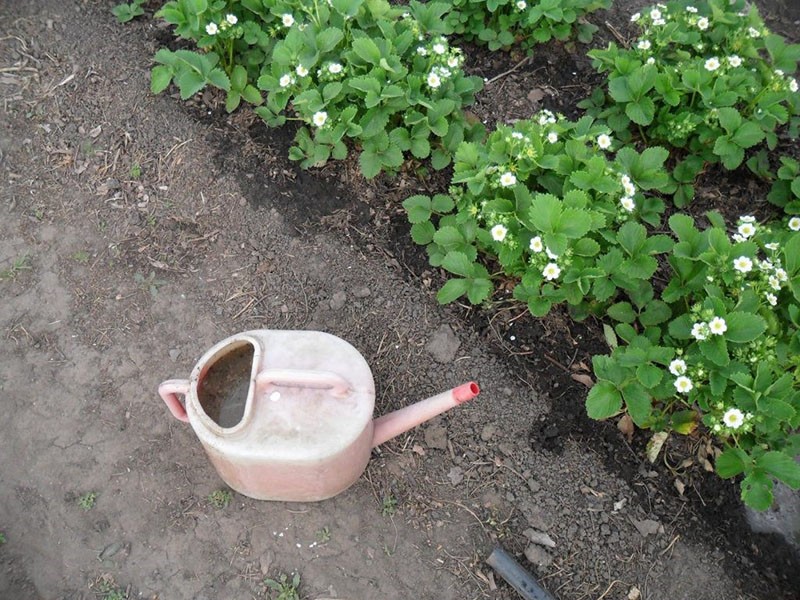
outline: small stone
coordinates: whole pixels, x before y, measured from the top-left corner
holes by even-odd
[[[454,486],[459,484],[464,478],[463,470],[459,467],[452,467],[448,473],[448,478]]]
[[[480,436],[483,442],[489,442],[494,436],[497,430],[497,426],[493,424],[486,424],[482,429]]]
[[[539,482],[532,478],[527,479],[527,484],[529,488],[532,493],[536,493],[541,490],[541,486]]]
[[[371,295],[371,291],[368,287],[364,286],[364,287],[359,288],[354,291],[353,294],[356,298],[365,298]]]
[[[341,310],[345,306],[347,299],[346,293],[342,291],[334,293],[329,303],[331,309],[335,311]]]
[[[181,353],[182,352],[178,349],[170,349],[169,351],[169,355],[170,359],[174,362],[176,362]]]
[[[449,363],[453,361],[460,346],[460,341],[449,326],[445,324],[439,327],[433,334],[426,347],[426,349],[438,363]]]
[[[554,548],[556,545],[555,541],[548,535],[544,532],[538,531],[532,528],[528,528],[523,533],[531,543],[551,548]]]
[[[627,600],[640,600],[641,596],[641,593],[637,586],[633,586],[628,593],[627,598]]]
[[[524,552],[527,559],[533,564],[540,568],[545,568],[551,565],[553,561],[553,559],[545,549],[538,545],[533,543],[528,545]]]
[[[631,522],[640,534],[644,537],[657,534],[662,530],[662,526],[658,521],[650,519],[638,520],[630,519]]]
[[[447,449],[447,431],[445,427],[434,425],[429,427],[425,430],[424,439],[426,444],[429,448],[445,450]]]

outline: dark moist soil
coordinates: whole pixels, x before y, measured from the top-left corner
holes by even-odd
[[[611,422],[597,422],[587,418],[584,405],[593,355],[609,353],[598,321],[575,322],[562,307],[541,320],[530,316],[523,307],[498,292],[489,310],[461,305],[457,311],[466,327],[473,329],[517,375],[550,401],[550,411],[535,422],[529,433],[531,448],[559,454],[568,439],[601,452],[606,467],[624,479],[659,516],[708,524],[688,529],[696,540],[723,548],[726,569],[753,569],[778,588],[800,590],[800,556],[780,534],[754,534],[746,520],[740,499],[738,482],[726,481],[705,472],[697,461],[675,469],[709,440],[702,433],[686,438],[669,438],[662,461],[652,465],[643,460],[649,433],[637,430],[629,441]],[[306,172],[294,169],[285,160],[295,132],[291,128],[271,129],[258,121],[249,125],[245,145],[246,165],[234,165],[247,181],[248,198],[257,205],[265,201],[264,193],[276,179],[258,169],[265,152],[285,169],[291,188],[283,205],[297,230],[314,229],[314,222],[342,229],[354,242],[372,250],[376,240],[401,268],[406,279],[435,291],[446,281],[442,273],[430,267],[424,249],[411,243],[410,226],[399,204],[411,194],[445,192],[450,171],[430,172],[421,181],[408,172],[364,182],[354,164],[332,165]],[[545,108],[573,119],[584,114],[576,105],[604,81],[592,68],[586,53],[590,46],[552,41],[528,56],[515,52],[490,52],[483,47],[462,43],[468,61],[465,69],[490,83],[469,111],[483,121],[488,130],[526,118]],[[781,213],[765,200],[770,184],[755,179],[745,167],[730,172],[713,165],[698,179],[695,200],[684,210],[704,225],[707,210],[718,211],[731,223],[741,214],[753,214],[760,221],[776,218]],[[626,18],[609,24],[612,17],[634,13],[642,2],[616,2],[613,13],[601,13],[590,19],[601,27],[591,47],[600,47],[611,41],[619,42],[618,34],[635,35]],[[772,29],[797,40],[799,30],[790,21],[800,19],[800,6],[778,2],[757,2]],[[219,166],[228,169],[243,138],[220,140]],[[797,153],[797,145],[784,139],[776,152]],[[676,495],[675,479],[683,483],[685,491]],[[677,210],[669,202],[665,219]],[[228,121],[220,111],[215,116],[216,122]]]

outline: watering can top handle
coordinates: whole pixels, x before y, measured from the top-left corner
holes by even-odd
[[[180,380],[179,379],[163,381],[159,386],[159,394],[166,404],[173,416],[179,420],[187,423],[189,420],[185,406],[178,398],[178,394],[184,395],[188,394],[190,387],[190,380]]]
[[[329,371],[285,369],[268,369],[258,374],[256,378],[256,392],[263,392],[268,385],[278,386],[323,389],[331,389],[333,396],[343,398],[350,394],[351,384],[339,374]]]

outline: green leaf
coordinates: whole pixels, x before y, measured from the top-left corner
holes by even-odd
[[[792,489],[800,489],[800,466],[795,459],[782,452],[770,451],[757,458],[755,462],[757,467],[762,469],[779,480],[783,482]]]
[[[373,151],[363,150],[359,157],[359,164],[363,175],[368,179],[374,178],[376,176],[380,173],[382,165],[381,161],[377,154]]]
[[[646,327],[657,325],[668,321],[672,314],[670,307],[665,302],[658,300],[654,300],[647,304],[646,309],[640,314],[639,319],[640,323]]]
[[[352,48],[358,57],[367,62],[376,66],[380,64],[381,54],[380,50],[372,39],[365,37],[355,39],[352,43]]]
[[[636,314],[629,302],[619,302],[609,307],[607,311],[607,315],[614,320],[626,323],[632,323],[636,318]]]
[[[402,204],[407,212],[409,221],[413,224],[424,222],[429,220],[431,216],[431,201],[429,197],[421,195],[416,195],[406,199]]]
[[[740,126],[736,131],[731,140],[740,147],[746,149],[751,147],[761,142],[765,138],[765,133],[759,125],[751,121],[747,121]]]
[[[625,386],[622,390],[622,395],[625,401],[627,411],[636,425],[643,428],[647,426],[650,417],[652,413],[652,407],[651,398],[647,391],[638,383],[634,382]]]
[[[442,304],[447,304],[452,302],[467,293],[469,286],[469,282],[465,279],[449,279],[437,294],[437,301]]]
[[[413,241],[419,245],[427,245],[433,241],[435,230],[434,225],[429,221],[418,223],[412,225],[410,233]]]
[[[629,103],[625,107],[625,113],[633,122],[639,125],[648,125],[652,122],[655,115],[655,104],[651,99],[645,96],[639,99],[638,101]]]
[[[206,81],[204,77],[198,73],[192,70],[185,70],[176,76],[175,79],[180,91],[180,96],[182,100],[186,100],[190,98],[205,87]]]
[[[158,65],[153,68],[151,72],[151,92],[154,94],[159,94],[167,88],[171,82],[173,73],[170,67],[163,65]]]
[[[717,365],[721,366],[725,366],[729,364],[730,360],[724,335],[713,335],[704,341],[700,341],[698,345],[702,354],[708,359]]]
[[[464,277],[471,277],[473,272],[474,262],[470,261],[465,253],[456,251],[448,252],[443,261],[441,266],[448,271],[457,275]]]
[[[622,408],[622,397],[615,385],[607,381],[599,381],[592,387],[587,396],[586,401],[586,407],[588,416],[593,419],[598,420],[602,420],[618,414]]]
[[[538,230],[547,233],[553,232],[557,226],[561,212],[561,202],[552,194],[537,194],[532,201],[532,205],[529,213],[529,217],[531,221]]]
[[[646,241],[647,235],[645,227],[640,224],[633,221],[627,221],[620,229],[617,236],[617,240],[630,256],[635,257],[639,252]]]
[[[733,477],[745,471],[750,462],[749,456],[742,450],[738,448],[726,448],[716,461],[716,470],[718,475],[724,479]]]
[[[720,124],[728,134],[733,134],[741,125],[742,121],[740,113],[734,108],[728,107],[720,108],[717,111]]]
[[[724,334],[724,338],[729,341],[735,343],[746,343],[754,340],[760,336],[767,328],[766,321],[761,317],[752,313],[740,312],[733,312],[728,314],[725,318],[727,326],[727,330]]]
[[[772,493],[773,483],[764,473],[758,472],[754,472],[744,478],[741,484],[741,497],[745,504],[756,510],[763,511],[768,509],[772,505],[774,497]]]
[[[467,296],[471,304],[479,304],[488,298],[492,291],[493,285],[489,279],[481,277],[477,277],[470,280],[470,284],[467,292]]]
[[[636,371],[636,376],[639,382],[647,389],[653,389],[662,381],[664,372],[662,369],[650,364],[641,364]]]

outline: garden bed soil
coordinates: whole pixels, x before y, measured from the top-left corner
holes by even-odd
[[[122,27],[109,12],[114,2],[78,0],[0,1],[0,124],[0,291],[0,326],[3,331],[0,496],[0,596],[18,599],[123,597],[157,599],[270,598],[265,579],[297,571],[303,599],[510,599],[518,596],[483,562],[497,543],[505,546],[559,599],[791,599],[800,587],[799,555],[780,536],[752,533],[737,500],[737,485],[706,474],[702,466],[711,441],[701,436],[669,440],[662,461],[652,465],[643,460],[644,434],[624,435],[611,423],[593,423],[583,412],[592,354],[607,352],[598,322],[574,323],[560,310],[536,320],[499,293],[490,309],[436,305],[433,295],[443,279],[409,240],[400,202],[410,194],[441,189],[447,174],[427,175],[414,164],[394,178],[360,179],[353,159],[306,172],[285,159],[293,132],[268,129],[244,112],[225,115],[213,93],[189,103],[148,93],[150,58],[169,35],[149,16]],[[187,376],[199,356],[222,337],[251,328],[322,329],[348,340],[367,358],[376,382],[379,415],[472,378],[481,383],[480,398],[382,446],[353,488],[323,503],[269,503],[234,494],[230,505],[219,508],[208,496],[223,487],[189,427],[171,417],[155,393],[159,381]],[[552,43],[531,58],[469,48],[469,69],[492,81],[471,110],[489,125],[526,117],[543,106],[575,116],[575,104],[596,82],[582,47]],[[762,188],[740,175],[714,172],[702,180],[696,210],[734,205],[736,213],[767,211]],[[642,2],[616,2],[613,9],[590,17],[600,28],[596,44],[627,33],[627,18]],[[759,3],[776,31],[797,38],[800,9],[788,1]]]

